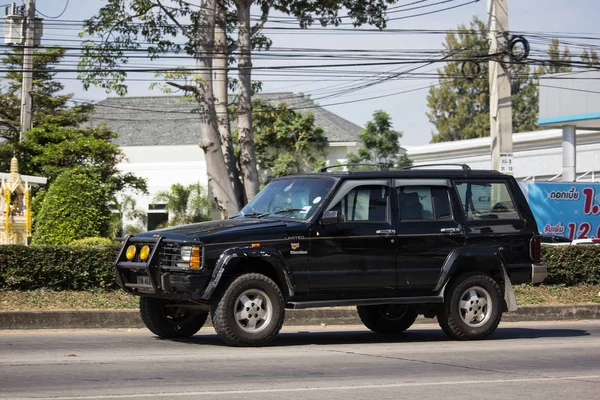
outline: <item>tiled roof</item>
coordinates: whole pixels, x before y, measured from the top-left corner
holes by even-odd
[[[193,113],[197,106],[194,101],[182,99],[178,96],[149,96],[147,97],[110,97],[97,103],[89,123],[95,124],[104,122],[121,135],[115,141],[121,146],[183,145],[197,144],[200,140],[200,127],[198,116]],[[262,93],[256,96],[274,105],[284,102],[291,108],[304,112],[312,111],[315,118],[315,124],[323,129],[330,142],[358,142],[361,127],[321,107],[309,99],[289,92],[279,93]]]

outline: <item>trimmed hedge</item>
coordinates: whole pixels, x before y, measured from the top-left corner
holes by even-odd
[[[0,289],[13,290],[31,290],[43,288],[53,290],[85,290],[102,288],[111,289],[117,288],[113,266],[119,246],[35,246],[5,245],[0,247]]]
[[[117,241],[109,238],[101,237],[88,237],[84,238],[75,240],[68,245],[73,246],[107,246],[119,244]]]
[[[548,277],[545,282],[547,284],[562,284],[567,286],[571,286],[579,284],[600,284],[600,245],[591,245],[553,246],[548,245],[542,247],[543,251],[543,261],[548,265]]]
[[[0,247],[0,290],[31,290],[43,288],[51,290],[85,290],[102,288],[111,289],[117,288],[113,266],[119,245],[105,246],[35,246],[5,245]],[[576,246],[543,246],[543,258],[549,269],[549,275],[545,283],[571,286],[579,284],[600,284],[600,245],[578,245]]]

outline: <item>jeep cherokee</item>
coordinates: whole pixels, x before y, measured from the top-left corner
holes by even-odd
[[[419,314],[437,319],[445,334],[457,339],[480,339],[488,337],[497,328],[503,312],[517,309],[511,284],[540,283],[546,276],[546,266],[541,262],[540,239],[533,215],[514,178],[494,171],[476,171],[463,164],[459,169],[442,168],[430,169],[412,168],[394,171],[323,172],[280,177],[273,180],[235,216],[226,220],[199,223],[146,232],[126,238],[115,263],[118,284],[128,292],[140,296],[141,317],[150,331],[163,338],[179,338],[193,336],[204,324],[209,314],[218,336],[230,346],[264,346],[276,337],[283,323],[285,309],[357,305],[358,315],[367,328],[378,333],[396,334],[409,329]]]

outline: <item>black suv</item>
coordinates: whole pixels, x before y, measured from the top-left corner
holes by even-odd
[[[274,339],[283,324],[285,308],[306,308],[356,305],[362,323],[375,332],[394,334],[409,329],[419,314],[437,319],[445,333],[455,339],[483,339],[495,331],[504,311],[515,311],[516,303],[511,284],[540,283],[546,276],[546,266],[540,262],[540,238],[534,217],[514,178],[494,171],[475,171],[464,165],[459,168],[409,169],[394,171],[325,172],[281,177],[272,181],[234,217],[226,220],[200,223],[142,233],[126,238],[115,264],[118,284],[127,291],[140,296],[141,316],[146,326],[157,335],[168,339],[193,336],[204,324],[209,313],[218,336],[229,345],[261,346]]]

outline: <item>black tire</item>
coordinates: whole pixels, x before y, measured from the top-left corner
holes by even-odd
[[[501,290],[497,282],[489,276],[479,273],[474,273],[460,276],[452,281],[446,291],[445,301],[438,315],[438,322],[443,331],[452,338],[460,340],[474,340],[485,339],[495,331],[501,321],[502,313],[502,295]]]
[[[391,304],[384,305],[357,306],[358,315],[365,326],[372,331],[379,333],[390,334],[400,333],[411,327],[417,318],[417,313],[413,307],[407,305]]]
[[[150,331],[160,337],[169,339],[174,338],[186,338],[192,336],[199,331],[204,324],[208,316],[208,312],[198,312],[193,310],[177,307],[177,302],[168,300],[154,298],[140,297],[140,312],[143,322]]]
[[[236,346],[264,346],[271,342],[278,334],[283,324],[285,311],[283,295],[275,282],[266,276],[258,273],[249,273],[238,276],[222,289],[221,293],[216,296],[211,309],[212,324],[218,335],[226,344]]]

